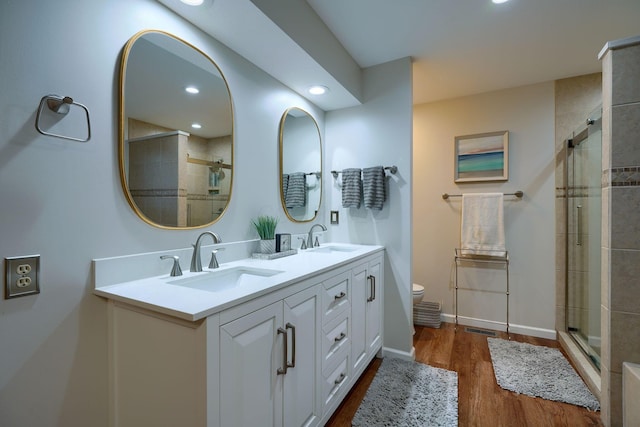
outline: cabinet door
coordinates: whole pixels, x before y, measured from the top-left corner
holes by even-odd
[[[321,397],[319,383],[321,368],[321,357],[320,340],[322,308],[321,301],[320,284],[293,295],[284,300],[284,323],[288,337],[288,367],[287,372],[284,376],[284,426],[296,427],[316,425],[321,417]]]
[[[353,372],[355,377],[365,367],[366,361],[367,350],[365,322],[366,312],[367,296],[369,292],[369,282],[367,279],[367,263],[355,267],[352,271],[352,294],[351,317],[351,352],[354,371]]]
[[[277,332],[283,323],[283,302],[277,302],[224,325],[220,329],[220,418],[222,427],[251,426],[282,426],[282,399],[283,375],[278,375],[277,371],[282,368],[284,353],[284,335]]]
[[[367,351],[369,354],[377,352],[382,343],[382,304],[381,304],[383,292],[383,271],[382,258],[377,258],[369,263],[369,267],[367,280],[366,317],[366,337]]]

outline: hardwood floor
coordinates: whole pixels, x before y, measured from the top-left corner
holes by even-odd
[[[521,395],[500,388],[496,383],[485,334],[466,332],[462,326],[455,332],[452,324],[443,323],[441,329],[436,329],[417,326],[414,341],[416,352],[416,361],[440,368],[456,371],[458,375],[458,415],[460,427],[474,426],[481,427],[530,427],[563,426],[571,427],[594,426],[602,426],[599,413],[578,406]],[[381,362],[375,358],[326,426],[333,427],[349,426]],[[514,334],[510,334],[512,340],[538,345],[560,348],[556,341]],[[506,333],[497,332],[497,336],[506,339]]]

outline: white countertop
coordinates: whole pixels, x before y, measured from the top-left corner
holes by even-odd
[[[233,306],[292,284],[382,250],[383,246],[371,245],[359,245],[330,243],[314,249],[301,251],[297,254],[272,260],[246,259],[221,264],[219,269],[203,268],[203,272],[193,273],[186,270],[180,277],[170,277],[169,274],[98,287],[93,291],[96,295],[187,320],[196,321]],[[240,267],[275,270],[279,273],[266,277],[249,276],[251,278],[242,281],[241,285],[224,289],[215,289],[215,274],[221,274]],[[184,281],[195,280],[208,275],[212,276],[211,285],[206,286],[210,291],[168,283],[177,280]],[[350,250],[346,251],[337,250],[326,253],[318,251],[332,248]]]

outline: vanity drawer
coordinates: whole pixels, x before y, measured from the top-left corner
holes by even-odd
[[[350,306],[351,290],[351,272],[345,272],[324,281],[323,284],[324,291],[322,296],[323,306],[323,324],[326,324],[334,319],[344,311],[348,310]]]
[[[325,409],[328,409],[332,406],[336,406],[339,404],[342,397],[348,390],[347,386],[350,381],[349,370],[349,356],[347,353],[336,367],[327,374],[323,376],[322,392],[323,404]]]
[[[333,321],[323,327],[322,340],[322,353],[323,357],[322,362],[322,366],[323,372],[329,367],[333,365],[336,360],[341,357],[342,353],[349,350],[350,343],[349,330],[349,311],[347,310],[342,313]]]

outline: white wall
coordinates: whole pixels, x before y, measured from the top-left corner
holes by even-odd
[[[0,1],[0,219],[0,257],[41,254],[41,294],[0,301],[0,426],[104,426],[107,422],[107,327],[105,302],[92,294],[90,262],[97,258],[189,247],[202,230],[158,230],[139,219],[128,205],[120,186],[117,153],[117,87],[121,49],[129,38],[138,31],[151,28],[169,31],[201,49],[216,61],[228,81],[233,96],[235,135],[234,182],[230,206],[221,220],[210,228],[228,242],[256,238],[249,219],[264,213],[280,217],[279,231],[295,233],[307,232],[310,224],[293,224],[284,216],[279,199],[278,124],[285,109],[296,105],[310,112],[318,122],[325,152],[325,170],[340,166],[343,144],[360,166],[394,163],[400,168],[390,187],[390,203],[379,213],[360,212],[354,216],[346,234],[334,232],[335,240],[385,244],[388,248],[387,274],[390,302],[384,311],[392,326],[384,328],[391,344],[404,352],[411,348],[408,324],[410,269],[411,161],[411,67],[408,59],[365,70],[365,105],[332,113],[331,136],[325,137],[325,113],[153,0],[103,0],[88,2],[64,0],[53,2]],[[84,144],[39,135],[34,128],[35,111],[42,96],[50,93],[69,96],[91,109],[93,138]],[[327,223],[329,205],[334,200],[330,173],[323,176],[327,188],[317,222]],[[342,214],[342,226],[350,223],[349,215]],[[230,251],[219,256],[222,263]],[[363,138],[357,146],[354,137]],[[181,261],[186,269],[189,259]]]
[[[149,0],[106,0],[86,2],[62,0],[54,2],[0,1],[0,249],[0,257],[41,254],[41,294],[8,300],[0,299],[0,423],[3,427],[26,426],[105,426],[107,421],[107,366],[106,303],[92,294],[90,259],[159,250],[189,247],[201,230],[169,231],[151,227],[137,217],[128,205],[120,186],[117,155],[117,87],[121,49],[129,38],[138,31],[151,28],[169,31],[202,49],[214,59],[227,78],[233,98],[235,118],[235,174],[231,206],[219,222],[212,227],[226,242],[256,237],[250,226],[250,219],[262,213],[276,214],[282,220],[278,229],[295,233],[307,232],[308,224],[293,225],[281,210],[278,187],[278,124],[286,107],[301,106],[315,117],[323,133],[324,113],[234,53],[180,19],[159,3]],[[35,113],[41,97],[50,93],[70,96],[91,110],[93,139],[85,144],[39,135],[34,128]],[[188,268],[188,259],[183,261],[183,268]]]
[[[553,81],[534,85],[434,103],[418,105],[414,107],[414,164],[413,269],[414,281],[425,286],[425,301],[443,301],[443,313],[454,314],[453,267],[454,248],[460,245],[460,198],[444,201],[441,197],[442,193],[459,194],[467,192],[505,192],[524,191],[524,198],[520,200],[510,197],[505,198],[505,223],[506,245],[510,255],[510,319],[512,331],[540,336],[554,336],[555,303],[554,124],[554,88]],[[505,182],[455,184],[453,180],[453,141],[455,136],[497,131],[509,130],[509,180]],[[506,296],[466,291],[460,291],[459,314],[478,319],[481,326],[493,326],[487,320],[504,321]],[[504,284],[504,274],[493,278],[493,287]]]
[[[412,79],[410,58],[405,58],[363,70],[365,105],[326,113],[326,158],[325,171],[338,170],[352,167],[361,168],[379,165],[399,167],[396,175],[388,175],[387,200],[382,210],[378,211],[363,208],[342,208],[339,183],[342,178],[335,179],[328,173],[324,173],[327,198],[327,210],[338,210],[340,221],[338,225],[329,225],[333,241],[384,245],[386,249],[384,320],[384,347],[402,357],[410,354],[412,350],[411,325],[411,247],[412,143]]]

